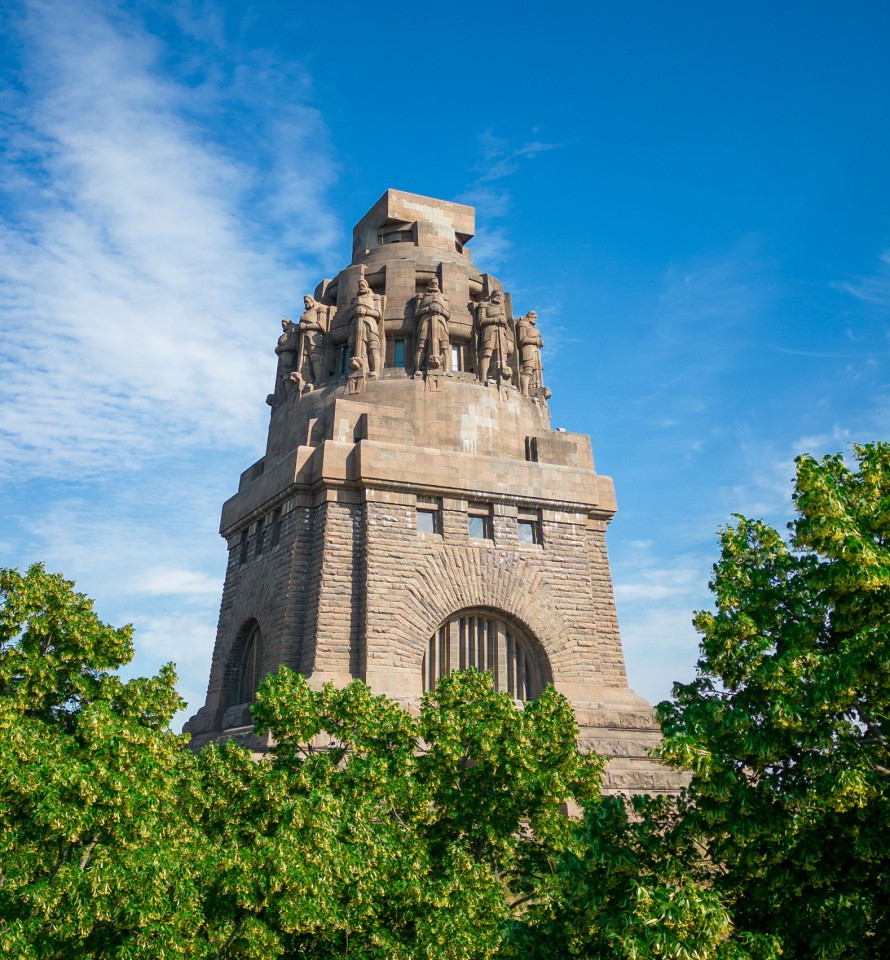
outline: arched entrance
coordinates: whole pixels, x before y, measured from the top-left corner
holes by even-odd
[[[507,621],[493,611],[481,609],[467,609],[454,614],[439,627],[429,639],[423,661],[423,687],[425,692],[433,688],[439,679],[455,671],[474,668],[492,673],[496,690],[507,692],[517,700],[524,701],[538,697],[546,682],[545,658],[538,645],[513,624]]]
[[[230,653],[225,684],[224,709],[237,705],[252,703],[255,699],[261,677],[262,661],[262,634],[258,623],[251,619],[242,626]]]

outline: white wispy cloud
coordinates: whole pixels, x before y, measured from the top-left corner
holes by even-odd
[[[543,153],[560,148],[560,144],[531,139],[516,147],[508,140],[497,136],[490,130],[486,130],[478,138],[481,156],[476,168],[479,175],[476,181],[477,186],[494,182],[518,172],[521,161],[533,159]]]
[[[279,321],[314,287],[342,234],[326,197],[336,173],[324,121],[311,102],[311,77],[242,41],[226,48],[233,17],[200,0],[183,0],[171,11],[92,0],[27,0],[3,29],[11,82],[2,98],[5,173],[0,184],[0,306],[0,468],[7,481],[0,492],[0,563],[23,566],[39,558],[77,582],[77,588],[96,599],[98,615],[112,624],[135,623],[136,658],[125,673],[153,673],[164,660],[175,660],[190,713],[203,703],[227,554],[216,530],[219,506],[234,491],[239,471],[261,452],[269,412],[262,399],[272,386]]]
[[[520,172],[524,163],[532,160],[541,154],[559,148],[560,144],[546,142],[533,138],[517,145],[512,141],[498,136],[488,128],[477,137],[479,158],[474,167],[475,179],[457,199],[461,202],[475,206],[481,226],[478,238],[474,238],[472,245],[474,260],[488,270],[497,270],[507,261],[512,245],[506,231],[497,221],[507,217],[511,213],[512,197],[509,188],[503,181]]]
[[[851,278],[834,283],[835,288],[841,290],[866,303],[885,306],[890,305],[890,249],[881,252],[875,270],[869,275]]]
[[[220,591],[220,584],[218,578],[213,577],[204,572],[173,567],[155,567],[144,570],[130,585],[134,593],[155,596],[169,596],[182,594],[192,596],[199,594],[209,595],[216,597]]]
[[[32,2],[19,26],[24,53],[20,80],[28,95],[17,102],[8,137],[14,175],[5,182],[7,218],[0,229],[0,303],[6,328],[0,350],[0,465],[41,476],[132,468],[157,456],[169,445],[245,445],[261,434],[265,411],[257,399],[257,384],[271,380],[275,365],[271,349],[280,315],[309,286],[313,264],[330,249],[333,219],[324,206],[324,191],[333,176],[321,121],[311,108],[296,104],[254,122],[249,159],[213,137],[205,120],[214,108],[232,110],[232,100],[262,97],[262,82],[212,80],[201,86],[175,82],[161,68],[162,45],[134,19],[94,3]],[[261,219],[250,216],[260,170],[267,179],[262,192],[270,199]]]
[[[630,686],[653,703],[669,697],[673,682],[686,682],[693,676],[699,639],[691,624],[693,610],[709,606],[710,600],[707,587],[709,571],[715,557],[708,553],[672,553],[662,540],[633,540],[614,544],[612,553],[615,572],[615,591],[624,650],[627,659]]]

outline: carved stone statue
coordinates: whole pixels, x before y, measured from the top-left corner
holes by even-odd
[[[477,304],[477,322],[479,334],[479,378],[483,383],[487,382],[491,372],[496,378],[509,380],[511,376],[509,362],[512,356],[512,347],[508,335],[508,326],[502,291],[495,289],[488,300]]]
[[[320,304],[311,296],[307,295],[303,299],[305,312],[301,316],[299,324],[300,334],[300,349],[297,370],[302,377],[305,369],[307,383],[318,384],[324,377],[324,345],[329,323],[329,309],[326,305]]]
[[[448,328],[448,321],[450,317],[449,303],[440,291],[438,279],[434,276],[429,282],[425,293],[418,297],[415,311],[417,325],[414,371],[420,371],[425,357],[427,370],[442,370],[446,368],[447,358],[450,351]]]
[[[296,358],[299,346],[297,325],[293,324],[288,318],[283,318],[281,322],[282,332],[278,339],[275,350],[279,358],[276,379],[275,392],[266,399],[271,406],[276,406],[287,398],[288,386],[291,382],[291,375],[296,371]]]
[[[372,376],[377,376],[382,368],[381,360],[382,324],[382,298],[372,293],[367,280],[361,276],[358,285],[358,293],[353,297],[349,307],[349,344],[352,356],[362,360],[364,369]]]
[[[534,310],[518,320],[516,326],[516,334],[520,357],[520,388],[522,395],[536,397],[542,395],[543,389],[541,351],[543,344],[542,337],[536,325],[538,316]]]

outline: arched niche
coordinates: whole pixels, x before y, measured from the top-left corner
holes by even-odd
[[[225,682],[225,708],[252,703],[255,699],[261,677],[262,663],[262,634],[258,621],[251,619],[244,623],[238,634],[229,654]]]
[[[550,678],[546,656],[540,646],[517,624],[497,611],[483,608],[468,608],[455,613],[439,626],[429,639],[423,660],[423,692],[433,688],[439,679],[455,671],[473,667],[492,674],[496,690],[506,692],[521,702],[538,697]]]

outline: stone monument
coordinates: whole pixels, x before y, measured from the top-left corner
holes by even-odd
[[[241,475],[238,491],[222,508],[221,533],[228,545],[228,564],[206,702],[185,726],[197,747],[212,739],[236,738],[261,752],[267,745],[253,739],[249,709],[261,677],[284,663],[317,684],[362,678],[372,689],[412,707],[442,676],[469,666],[491,671],[496,687],[525,702],[551,683],[574,704],[582,744],[612,757],[604,783],[608,792],[669,790],[676,777],[646,756],[660,735],[651,706],[628,688],[605,542],[606,527],[616,511],[613,482],[596,472],[588,436],[551,430],[536,313],[517,315],[498,279],[477,269],[467,245],[474,233],[474,208],[389,189],[354,228],[352,263],[305,298],[300,324],[286,323],[276,349],[279,356],[266,452]]]

